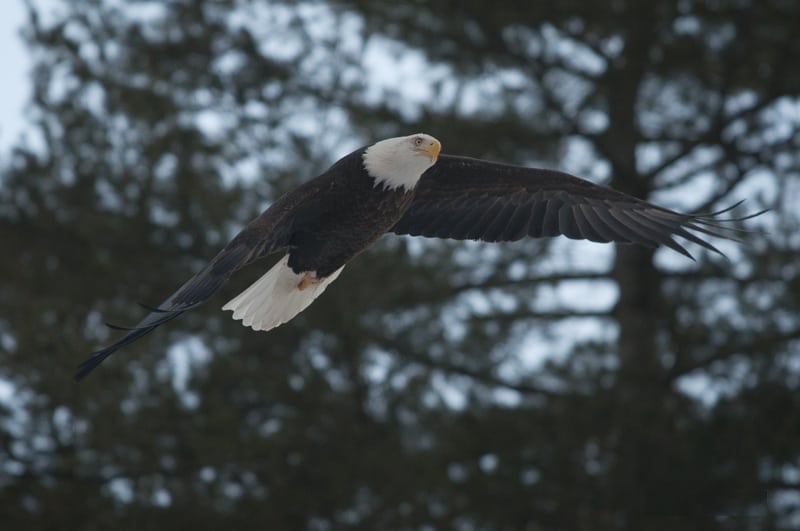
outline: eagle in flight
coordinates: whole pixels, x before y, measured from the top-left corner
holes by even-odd
[[[460,156],[440,155],[441,142],[425,133],[383,140],[345,155],[322,174],[283,195],[239,232],[207,265],[158,306],[154,308],[133,328],[120,328],[127,333],[111,345],[96,352],[79,366],[74,378],[80,381],[112,353],[209,299],[238,269],[274,253],[284,253],[281,259],[257,281],[222,307],[233,312],[233,318],[256,330],[269,330],[291,319],[318,297],[339,275],[346,264],[387,232],[404,235],[496,242],[562,235],[573,239],[641,244],[652,247],[664,245],[692,259],[675,235],[719,254],[719,251],[697,233],[734,240],[721,223],[746,219],[759,214],[736,219],[720,219],[716,216],[731,209],[699,216],[679,213],[559,171],[515,166]]]

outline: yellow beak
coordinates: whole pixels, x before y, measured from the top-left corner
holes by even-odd
[[[441,145],[439,141],[435,140],[431,140],[424,146],[419,149],[430,157],[432,161],[436,161],[441,149]]]

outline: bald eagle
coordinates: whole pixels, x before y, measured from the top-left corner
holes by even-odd
[[[563,235],[569,238],[605,242],[635,243],[653,247],[664,245],[692,259],[687,250],[672,238],[678,236],[719,254],[717,249],[695,233],[730,239],[720,221],[716,216],[724,211],[703,215],[682,214],[558,171],[514,166],[465,157],[440,155],[441,142],[425,133],[408,136],[388,139],[359,149],[343,157],[322,174],[283,195],[238,233],[207,265],[157,307],[132,328],[111,326],[128,332],[115,343],[96,352],[79,366],[74,379],[81,380],[113,352],[209,299],[237,270],[272,253],[283,252],[283,257],[257,281],[222,307],[233,312],[233,318],[256,330],[269,330],[291,319],[317,298],[339,276],[345,265],[385,233],[494,242]]]

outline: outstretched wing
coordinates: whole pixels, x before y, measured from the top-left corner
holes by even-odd
[[[391,231],[400,234],[431,237],[479,240],[493,242],[518,240],[525,237],[546,237],[563,235],[569,238],[605,242],[635,243],[653,247],[663,244],[693,259],[689,252],[672,237],[678,236],[721,254],[714,246],[690,231],[728,239],[736,239],[720,230],[727,230],[719,222],[714,216],[729,210],[703,215],[682,214],[559,171],[513,166],[476,159],[443,155],[422,177],[416,188],[415,200]]]
[[[161,325],[196,307],[211,297],[227,280],[233,272],[255,260],[287,246],[291,205],[286,201],[279,201],[246,227],[204,268],[182,286],[156,308],[146,308],[151,311],[135,327],[127,328],[109,325],[112,328],[126,330],[126,334],[115,343],[96,352],[79,366],[73,379],[80,381],[109,356],[122,347],[135,341]]]

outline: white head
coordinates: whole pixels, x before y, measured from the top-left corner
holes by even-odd
[[[408,190],[412,190],[423,173],[435,163],[441,148],[440,142],[430,135],[420,133],[414,135],[392,138],[378,142],[366,149],[363,155],[364,166],[370,176],[375,179],[375,186],[382,185],[384,189],[392,190],[401,186]]]

